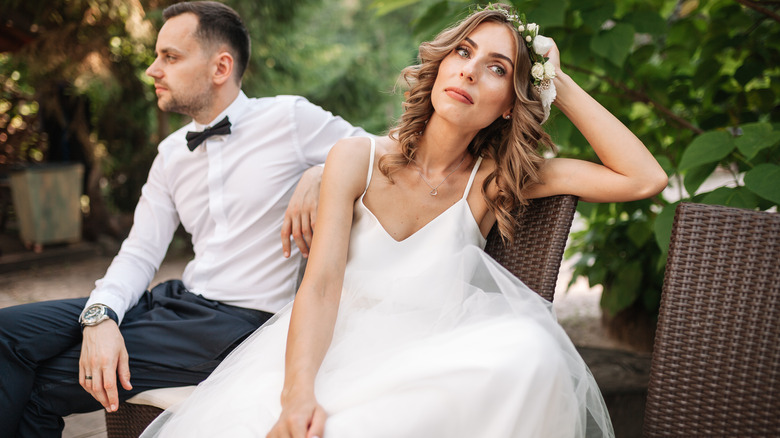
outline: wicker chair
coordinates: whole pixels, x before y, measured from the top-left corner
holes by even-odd
[[[651,369],[643,433],[648,437],[675,436],[780,436],[780,214],[708,205],[684,203],[677,207],[665,276]]]
[[[519,219],[520,225],[515,233],[514,242],[510,245],[504,246],[496,228],[492,229],[487,239],[486,252],[548,301],[552,300],[564,250],[578,201],[575,196],[563,195],[532,200]],[[106,414],[107,434],[109,438],[133,438],[138,436],[144,429],[169,403],[161,403],[150,400],[149,394],[164,393],[167,389],[143,392],[128,402],[121,403],[117,412]]]

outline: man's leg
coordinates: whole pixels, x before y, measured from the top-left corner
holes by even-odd
[[[236,345],[269,318],[272,314],[246,309],[242,309],[207,300],[188,292],[180,281],[175,280],[160,284],[142,296],[137,305],[128,311],[120,327],[130,359],[131,382],[134,388],[130,391],[119,389],[120,401],[145,390],[166,387],[192,385],[204,380]],[[93,411],[102,407],[78,384],[78,362],[81,346],[80,328],[76,322],[76,343],[55,357],[44,362],[36,369],[33,386],[18,427],[18,436],[59,436],[62,428],[61,417],[72,413]],[[75,318],[86,301],[82,299]]]
[[[81,331],[78,322],[78,317],[86,302],[86,298],[73,299],[33,303],[0,309],[0,413],[0,437],[27,436],[17,432],[22,417],[30,401],[36,385],[40,385],[37,374],[42,367],[53,358],[63,355],[69,359],[58,364],[59,370],[75,388],[66,400],[75,402],[85,394],[88,398],[86,402],[93,398],[78,385],[78,354],[73,359],[71,350],[81,344]],[[62,430],[62,418],[55,418],[47,424],[39,423],[40,428]],[[99,404],[89,410],[99,409]]]

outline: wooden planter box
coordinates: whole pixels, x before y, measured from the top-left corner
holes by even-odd
[[[80,201],[82,193],[84,166],[79,163],[60,163],[35,166],[12,172],[10,176],[10,186],[21,239],[28,246],[65,242],[75,243],[81,240],[82,226],[82,215]]]

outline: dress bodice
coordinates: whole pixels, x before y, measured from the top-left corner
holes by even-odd
[[[383,274],[394,273],[413,274],[423,271],[434,262],[452,254],[469,245],[475,245],[484,249],[485,240],[467,202],[467,197],[482,159],[477,159],[462,197],[458,201],[413,234],[402,241],[395,240],[385,229],[376,217],[366,206],[363,199],[371,182],[375,157],[375,142],[372,137],[366,190],[355,202],[347,268],[364,271],[380,269]]]

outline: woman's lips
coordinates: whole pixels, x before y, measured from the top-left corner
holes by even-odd
[[[473,104],[473,100],[471,96],[464,90],[454,87],[450,87],[445,89],[445,93],[452,98],[467,104]]]

